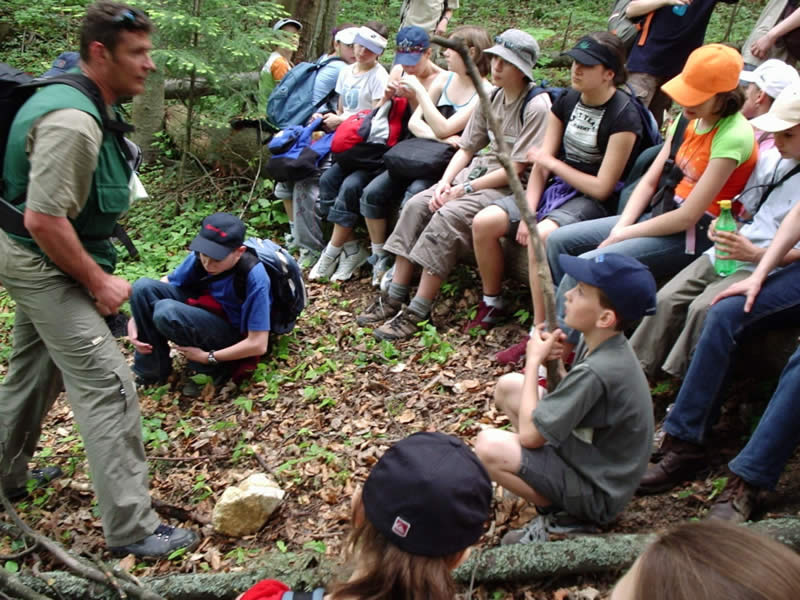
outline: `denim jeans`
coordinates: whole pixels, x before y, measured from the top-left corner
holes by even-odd
[[[729,464],[730,469],[747,482],[761,488],[774,489],[787,462],[800,442],[800,402],[796,399],[800,393],[800,347],[790,358],[780,377],[779,384],[757,426],[746,446]]]
[[[800,263],[795,263],[772,275],[766,280],[749,313],[744,313],[745,296],[727,297],[710,308],[685,378],[672,409],[664,423],[664,431],[677,438],[701,444],[705,441],[708,432],[718,418],[721,405],[724,399],[720,393],[730,367],[734,352],[745,329],[757,326],[759,333],[768,328],[785,327],[800,322]]]
[[[557,286],[556,299],[556,309],[559,326],[567,336],[568,341],[574,344],[579,341],[579,332],[571,329],[564,322],[566,292],[576,285],[576,280],[562,271],[558,258],[561,253],[589,258],[608,253],[618,253],[636,258],[649,267],[655,279],[670,277],[680,271],[710,246],[711,242],[706,238],[696,240],[695,254],[685,253],[686,235],[682,232],[666,236],[633,238],[598,249],[597,246],[607,237],[618,220],[618,215],[574,224],[558,228],[547,239],[546,248],[548,260],[554,282]],[[648,213],[639,218],[640,222],[651,218]]]
[[[175,345],[197,347],[210,351],[228,347],[243,339],[243,335],[226,320],[204,309],[185,303],[190,296],[179,287],[153,279],[141,278],[134,283],[130,302],[131,312],[137,326],[139,339],[152,345],[153,349],[151,354],[135,353],[133,369],[134,373],[146,379],[164,379],[170,374],[172,367],[168,342],[172,341]],[[215,366],[190,362],[190,366],[197,371],[217,375],[225,375],[231,367],[223,363]]]
[[[436,183],[429,180],[417,180],[399,179],[390,175],[388,171],[383,171],[370,182],[363,191],[360,201],[360,212],[365,218],[376,219],[389,219],[392,215],[392,211],[397,209],[399,205],[404,204],[406,200]]]
[[[349,228],[354,227],[360,215],[360,199],[365,188],[376,175],[378,171],[370,170],[357,170],[351,172],[343,169],[339,164],[335,163],[320,176],[319,206],[321,215],[328,221]]]

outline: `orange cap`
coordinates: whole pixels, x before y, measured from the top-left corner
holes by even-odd
[[[686,107],[692,107],[703,103],[718,93],[733,91],[739,84],[739,76],[743,66],[743,60],[741,54],[735,49],[719,43],[715,43],[702,46],[691,53],[681,73],[663,85],[661,89],[680,105]]]

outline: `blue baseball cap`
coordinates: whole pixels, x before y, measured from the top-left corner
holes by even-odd
[[[80,58],[79,52],[69,51],[60,54],[53,63],[51,68],[40,76],[44,78],[60,75],[67,72],[78,65]]]
[[[617,253],[607,253],[590,258],[582,258],[563,254],[559,255],[559,263],[562,269],[577,280],[599,288],[605,293],[620,318],[625,321],[635,321],[644,316],[656,314],[656,283],[649,269],[637,259]]]
[[[421,58],[423,53],[430,47],[430,39],[426,31],[420,27],[416,26],[408,26],[399,30],[396,36],[396,50],[395,63],[403,65],[412,66],[417,64]]]

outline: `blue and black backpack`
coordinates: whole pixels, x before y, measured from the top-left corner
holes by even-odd
[[[305,125],[309,120],[312,114],[319,111],[328,112],[335,109],[327,106],[335,95],[335,87],[315,104],[311,103],[316,79],[319,72],[322,68],[335,61],[344,61],[339,57],[331,57],[317,62],[303,62],[293,67],[281,80],[271,93],[267,102],[266,110],[267,120],[277,131],[292,125]]]

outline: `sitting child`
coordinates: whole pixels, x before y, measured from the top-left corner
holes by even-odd
[[[540,365],[557,354],[561,332],[545,333],[542,325],[533,331],[528,344],[524,374],[507,374],[498,381],[494,398],[516,432],[494,429],[483,430],[476,439],[476,451],[495,482],[548,512],[560,510],[581,521],[602,525],[610,522],[627,506],[647,465],[653,438],[653,417],[649,386],[623,333],[626,325],[655,310],[655,282],[648,269],[637,260],[624,255],[611,253],[588,259],[561,255],[561,267],[579,282],[566,295],[566,323],[582,333],[574,365],[554,391],[544,394],[537,385]],[[523,529],[507,533],[502,543],[546,541],[549,515],[541,515]]]
[[[800,587],[800,557],[788,547],[765,535],[742,527],[712,521],[684,523],[661,535],[647,547],[631,568],[612,590],[610,600],[737,600],[794,600]]]
[[[172,370],[169,342],[174,342],[194,370],[209,374],[218,384],[232,374],[235,361],[264,354],[269,342],[271,298],[269,276],[260,261],[248,271],[243,299],[236,291],[234,268],[247,250],[244,244],[246,227],[240,219],[228,213],[215,213],[203,219],[201,230],[190,245],[191,254],[169,275],[158,281],[143,277],[134,283],[130,300],[132,318],[128,323],[128,335],[135,349],[133,371],[140,383],[147,385],[166,381]],[[185,395],[195,395],[200,392],[190,382],[184,390]]]
[[[370,473],[361,492],[354,495],[352,503],[352,526],[349,549],[354,569],[349,581],[333,584],[327,594],[319,588],[314,597],[329,600],[353,600],[365,598],[376,600],[402,599],[453,600],[456,590],[450,572],[468,557],[470,548],[483,534],[491,503],[491,484],[485,469],[471,450],[457,438],[437,432],[420,432],[412,435],[389,448]],[[278,600],[291,597],[287,586],[275,580],[263,580],[240,596],[238,600]]]

